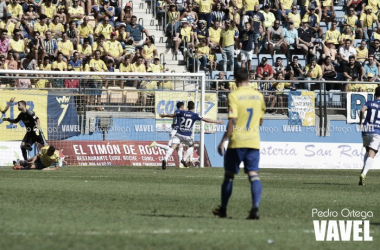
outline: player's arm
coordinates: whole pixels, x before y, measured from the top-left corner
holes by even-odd
[[[219,121],[207,118],[202,118],[201,120],[209,123],[224,124],[224,122],[220,120]]]
[[[3,121],[7,121],[11,123],[18,123],[21,119],[21,117],[20,117],[22,113],[20,113],[16,119],[4,118],[3,117]]]
[[[227,139],[231,137],[234,128],[236,124],[236,118],[229,118],[228,127],[227,125],[227,130],[224,135],[218,147],[218,151],[220,155],[224,155],[224,144]]]
[[[57,170],[59,169],[59,167],[58,163],[55,163],[53,164],[49,167],[41,169],[44,171]]]
[[[364,115],[367,109],[367,106],[364,105],[361,109],[360,114],[359,126],[361,129],[362,125],[362,122],[364,118]]]
[[[168,117],[172,118],[177,116],[174,114],[160,114],[161,119],[162,118]]]
[[[5,108],[5,109],[0,112],[5,113],[7,112],[7,111],[10,107],[13,102],[14,102],[15,98],[14,96],[13,98],[11,98],[8,104]]]

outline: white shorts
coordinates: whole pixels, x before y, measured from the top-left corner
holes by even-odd
[[[247,59],[248,57],[248,60],[252,60],[253,52],[253,50],[249,51],[241,50],[240,53],[240,59],[246,61],[247,61]]]
[[[370,134],[366,135],[362,135],[363,142],[363,146],[365,147],[369,147],[374,150],[377,151],[379,151],[380,145],[380,135],[376,134]]]
[[[173,137],[176,135],[177,131],[178,130],[174,129],[170,132],[169,136],[169,140],[170,139],[168,143],[168,146],[171,147],[173,143]]]
[[[273,45],[273,49],[276,50],[280,49],[282,44],[281,42],[280,45],[276,46],[275,44],[277,43],[272,43],[271,41],[270,45],[271,43]],[[266,42],[264,46],[265,46],[265,49],[268,49],[269,46],[269,42]]]
[[[171,138],[172,143],[177,144],[183,143],[183,144],[188,146],[192,146],[194,145],[193,138],[192,140],[191,136],[185,136],[177,133],[172,139]]]

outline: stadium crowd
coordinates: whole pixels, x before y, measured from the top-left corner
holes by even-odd
[[[357,91],[374,91],[379,79],[380,53],[380,27],[378,19],[380,4],[380,0],[350,0],[344,1],[322,0],[197,0],[179,1],[167,0],[157,2],[158,11],[167,8],[168,22],[166,36],[173,38],[174,50],[176,54],[181,53],[195,55],[187,58],[202,70],[211,71],[219,70],[223,71],[222,78],[216,74],[212,74],[213,79],[222,79],[231,80],[225,76],[230,75],[236,66],[247,67],[251,74],[251,79],[262,80],[284,80],[284,84],[261,82],[251,86],[262,91],[280,91],[284,88],[294,88],[310,90],[319,89],[319,84],[313,84],[313,80],[337,81],[348,81],[341,84],[326,84],[326,90]],[[227,89],[232,90],[236,87],[233,83],[228,86],[223,81],[217,89]],[[293,84],[293,80],[308,80],[309,83]],[[355,81],[368,81],[370,84],[356,84]],[[273,94],[269,99],[274,100],[277,95]]]

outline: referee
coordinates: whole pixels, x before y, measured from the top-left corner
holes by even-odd
[[[33,111],[26,109],[26,101],[18,101],[18,110],[21,112],[16,119],[4,118],[3,117],[3,121],[8,121],[11,123],[17,123],[22,120],[25,125],[26,131],[27,131],[23,139],[21,144],[21,148],[24,160],[27,160],[28,158],[27,150],[30,151],[32,150],[32,145],[36,142],[46,147],[47,143],[42,133],[39,129],[40,123],[39,119]]]

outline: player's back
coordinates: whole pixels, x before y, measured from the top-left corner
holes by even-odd
[[[364,123],[363,133],[366,134],[374,134],[372,133],[380,134],[380,100],[376,100],[372,101],[369,101],[364,104],[367,108],[367,112]]]
[[[181,121],[180,122],[178,133],[187,136],[191,136],[192,132],[192,128],[195,122],[200,120],[203,118],[198,115],[198,114],[191,111],[187,111],[179,110],[181,111],[177,113],[177,117],[180,117]]]
[[[261,118],[263,118],[265,110],[265,104],[264,99],[262,93],[252,89],[250,86],[243,86],[245,87],[240,87],[236,90],[230,93],[228,98],[229,100],[229,118],[236,118],[236,123],[230,139],[228,147],[231,148],[251,148],[260,149],[260,136],[259,131]]]

